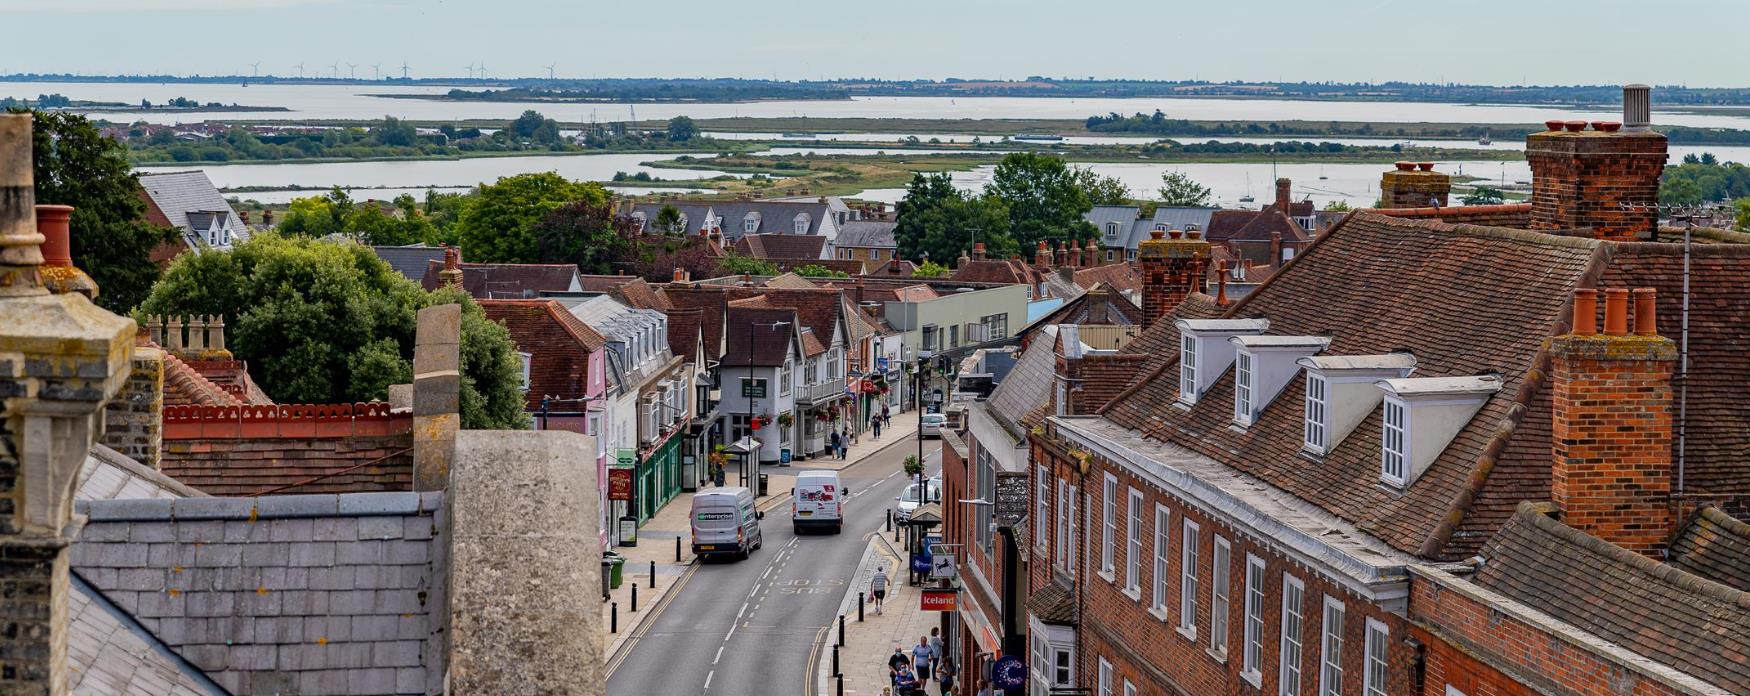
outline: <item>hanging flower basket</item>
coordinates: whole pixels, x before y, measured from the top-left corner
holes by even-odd
[[[783,427],[788,427],[792,425],[794,421],[793,416],[789,413],[782,413],[777,418],[779,425]]]

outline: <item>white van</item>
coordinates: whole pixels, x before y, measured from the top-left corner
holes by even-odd
[[[756,510],[754,496],[747,487],[721,487],[698,491],[692,499],[691,524],[693,553],[698,556],[729,555],[743,559],[764,544],[759,522],[764,514]]]
[[[827,470],[808,470],[798,474],[792,494],[792,519],[795,532],[799,535],[807,528],[828,528],[834,535],[842,532],[843,514],[843,503],[848,492],[843,486],[838,472]]]

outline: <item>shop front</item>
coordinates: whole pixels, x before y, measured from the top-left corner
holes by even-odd
[[[685,438],[669,437],[640,460],[637,467],[637,498],[635,502],[639,524],[645,522],[680,492],[682,479],[682,442]]]

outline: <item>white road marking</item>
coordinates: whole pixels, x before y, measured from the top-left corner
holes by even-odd
[[[718,664],[720,660],[724,650],[724,646],[720,646],[717,651],[716,655],[712,663],[714,665]]]
[[[703,686],[704,689],[709,689],[712,679],[714,676],[714,669],[710,672],[709,672]]]

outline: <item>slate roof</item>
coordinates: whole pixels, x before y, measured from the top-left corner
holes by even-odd
[[[1135,248],[1140,241],[1148,238],[1148,231],[1157,228],[1186,230],[1190,225],[1195,225],[1200,229],[1208,229],[1212,215],[1219,209],[1211,207],[1193,207],[1159,206],[1150,220],[1151,224],[1140,230],[1141,236],[1131,241],[1130,247]]]
[[[752,234],[774,233],[796,236],[821,234],[821,224],[832,212],[829,205],[815,202],[747,201],[713,202],[712,211],[719,220],[724,238],[733,241],[748,233],[745,227],[745,220],[749,214],[754,214],[757,219]],[[808,215],[808,224],[799,235],[794,226],[795,217],[799,215]]]
[[[1744,592],[1750,592],[1750,524],[1730,516],[1714,506],[1704,506],[1697,511],[1680,531],[1668,550],[1668,562],[1691,573]]]
[[[141,464],[121,453],[98,443],[92,447],[82,466],[76,496],[76,500],[96,500],[198,497],[207,495],[161,472]]]
[[[788,233],[746,234],[735,241],[733,247],[735,252],[740,255],[764,259],[820,259],[826,244],[826,237],[818,235],[803,235]]]
[[[1022,424],[1022,417],[1046,403],[1053,389],[1056,361],[1054,346],[1057,327],[1053,325],[1043,325],[1040,335],[1034,337],[1004,378],[991,393],[987,400],[989,411],[1010,433],[1018,442],[1025,439],[1027,430]]]
[[[138,620],[139,625],[231,693],[246,696],[285,693],[324,694],[425,694],[441,689],[441,616],[445,608],[444,585],[431,569],[443,494],[398,492],[233,498],[134,499],[81,501],[77,508],[91,518],[69,556],[73,570],[114,605]]]
[[[371,246],[373,252],[396,271],[408,279],[416,283],[422,283],[428,266],[434,261],[441,265],[445,248],[438,246],[428,246],[422,243],[403,246]]]
[[[460,268],[463,274],[463,287],[473,298],[534,299],[542,292],[579,291],[577,267],[570,264],[491,264],[461,263]],[[428,291],[439,287],[439,273],[444,267],[440,260],[429,262],[420,283]]]
[[[182,231],[184,239],[190,249],[198,249],[205,246],[205,240],[196,234],[197,227],[188,214],[192,212],[220,212],[226,215],[234,232],[233,242],[240,242],[249,238],[250,232],[203,170],[174,172],[140,172],[137,177],[150,203],[160,211],[171,225]],[[199,225],[198,230],[204,233],[207,225]],[[210,215],[201,221],[210,223]]]
[[[1102,283],[1052,310],[1034,323],[1039,326],[1062,324],[1140,325],[1142,321],[1142,310],[1114,287]]]
[[[1131,230],[1138,218],[1140,208],[1130,205],[1096,205],[1083,215],[1082,219],[1092,225],[1103,247],[1120,247],[1125,245]],[[1109,224],[1117,224],[1117,235],[1112,237],[1107,234]]]
[[[1551,506],[1525,503],[1480,552],[1485,561],[1472,579],[1475,583],[1603,639],[1737,694],[1750,692],[1750,593],[1708,580],[1675,565],[1657,562],[1583,533],[1547,516]]]
[[[132,616],[107,600],[76,573],[71,573],[67,606],[69,630],[67,645],[67,688],[75,696],[229,696],[227,692],[159,641]]]
[[[841,248],[865,248],[888,249],[897,248],[894,233],[897,223],[893,222],[868,220],[849,221],[840,227],[833,246]]]

